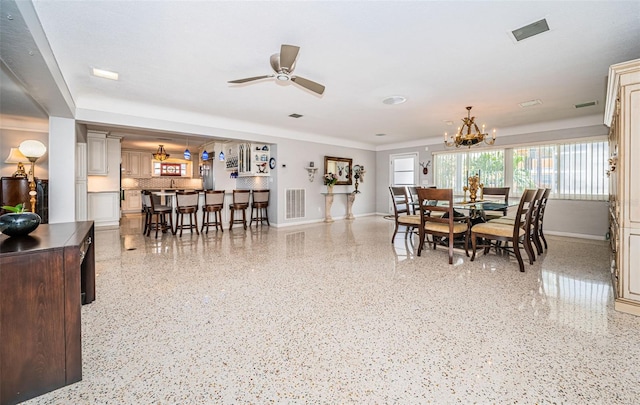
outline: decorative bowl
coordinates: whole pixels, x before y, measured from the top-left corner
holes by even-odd
[[[16,236],[22,236],[27,235],[36,229],[41,224],[41,219],[38,214],[30,212],[25,212],[23,213],[8,213],[0,216],[0,232],[11,237]]]

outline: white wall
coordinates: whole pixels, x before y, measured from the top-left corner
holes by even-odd
[[[75,120],[66,118],[50,117],[49,122],[50,134],[48,148],[48,154],[50,158],[49,171],[49,223],[74,222],[76,217],[75,212],[76,203],[75,199],[76,155],[76,127]]]

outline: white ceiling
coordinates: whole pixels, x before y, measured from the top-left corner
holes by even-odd
[[[550,121],[578,119],[603,114],[606,77],[609,65],[640,57],[640,1],[471,1],[286,1],[228,2],[212,1],[34,1],[34,7],[59,68],[78,111],[104,112],[119,116],[139,116],[183,123],[188,117],[215,130],[205,134],[224,137],[225,129],[288,137],[323,136],[372,148],[440,138],[445,131],[453,132],[470,104],[480,123],[504,133],[514,127]],[[281,43],[301,46],[294,73],[327,86],[322,97],[291,83],[281,84],[269,79],[241,85],[227,84],[229,80],[270,74],[269,56],[279,51]],[[509,32],[546,17],[551,31],[516,43]],[[113,81],[90,76],[91,67],[117,71],[121,80]],[[405,104],[385,105],[381,100],[397,94],[408,98]],[[540,98],[542,105],[522,109],[519,103]],[[597,101],[597,106],[575,109],[573,104]],[[298,120],[287,116],[293,113],[303,114]]]

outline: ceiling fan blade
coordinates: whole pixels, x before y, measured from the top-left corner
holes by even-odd
[[[290,74],[292,72],[295,66],[296,59],[300,48],[296,46],[282,44],[280,54],[280,62],[279,64],[281,68],[286,68]]]
[[[236,84],[243,83],[251,81],[263,79],[273,77],[273,75],[263,75],[265,76],[260,76],[247,78],[230,81],[227,82]]]
[[[274,72],[278,73],[281,69],[280,64],[280,55],[276,53],[276,54],[271,55],[270,60],[270,64]]]
[[[310,80],[297,76],[293,76],[290,80],[301,86],[320,95],[322,95],[325,89],[325,86]]]

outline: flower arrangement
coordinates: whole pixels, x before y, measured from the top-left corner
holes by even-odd
[[[323,175],[324,185],[329,186],[333,186],[338,182],[338,178],[335,174],[331,173],[327,173]]]

